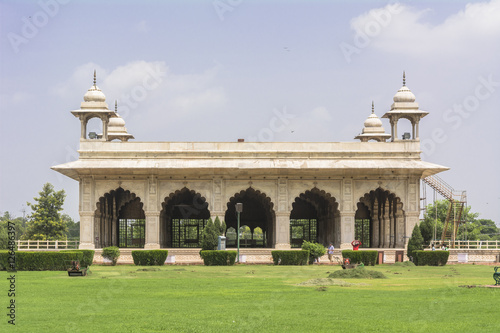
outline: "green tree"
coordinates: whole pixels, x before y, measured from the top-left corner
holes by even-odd
[[[407,247],[407,256],[414,261],[416,259],[415,254],[416,251],[423,250],[423,244],[424,240],[420,231],[419,225],[415,225],[414,229],[413,230],[412,235],[409,240]]]
[[[424,240],[424,245],[429,246],[435,234],[436,239],[441,239],[442,233],[448,210],[449,204],[449,200],[439,200],[434,203],[427,205],[426,212],[424,219],[420,224],[420,230]],[[459,226],[456,239],[462,239],[475,240],[480,238],[481,231],[481,226],[475,222],[479,214],[471,212],[471,206],[464,207],[461,220],[465,222]],[[451,223],[448,228],[452,228]]]
[[[22,217],[13,218],[15,217],[7,211],[0,216],[0,249],[8,249],[8,226],[10,221],[15,227],[15,239],[18,240],[25,233],[25,229]]]
[[[67,239],[70,240],[79,240],[80,236],[80,222],[75,223],[73,219],[67,214],[62,214],[61,218],[66,224],[68,229],[67,234]]]
[[[213,219],[209,219],[202,232],[201,237],[201,251],[206,250],[216,250],[218,245],[218,237],[220,234],[220,226],[218,229],[215,225],[212,220]]]
[[[27,229],[23,238],[35,240],[59,240],[66,239],[67,230],[67,226],[59,213],[62,209],[65,197],[65,191],[61,190],[56,192],[52,184],[46,183],[39,193],[39,197],[33,198],[36,202],[35,204],[27,203],[33,212],[28,218]]]
[[[214,222],[214,224],[217,231],[218,229],[219,235],[223,236],[225,234],[226,230],[226,223],[223,221],[221,224],[219,217],[217,216]]]

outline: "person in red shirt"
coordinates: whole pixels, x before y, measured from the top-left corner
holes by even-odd
[[[358,240],[353,240],[355,241],[351,242],[352,247],[353,245],[353,250],[355,250],[355,251],[359,249],[359,247],[362,243]]]

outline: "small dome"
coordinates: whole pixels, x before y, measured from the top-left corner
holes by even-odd
[[[380,118],[373,113],[365,120],[364,125],[364,127],[382,127],[382,121],[379,119]]]
[[[105,102],[106,97],[105,96],[103,92],[95,85],[94,85],[85,93],[84,97],[84,101],[87,102]]]
[[[396,102],[411,103],[415,102],[416,97],[415,96],[406,86],[402,86],[404,87],[400,88],[393,98],[393,101]]]
[[[108,127],[123,127],[125,126],[125,122],[117,113],[117,117],[110,118]]]

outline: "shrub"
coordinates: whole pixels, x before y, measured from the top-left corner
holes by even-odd
[[[413,230],[412,235],[409,240],[407,247],[407,255],[411,261],[412,260],[418,266],[418,262],[415,253],[417,251],[423,250],[423,238],[420,229],[418,225],[415,225],[414,229]]]
[[[381,272],[375,271],[371,271],[364,268],[366,267],[357,267],[353,269],[339,270],[334,272],[329,275],[329,278],[349,278],[370,279],[381,279],[388,278]]]
[[[321,244],[312,242],[304,241],[302,245],[302,250],[306,250],[309,251],[309,263],[311,264],[317,259],[324,255],[326,252],[326,248]]]
[[[133,260],[135,265],[150,266],[163,266],[168,255],[168,250],[133,250],[132,253]]]
[[[227,266],[234,265],[237,253],[236,251],[214,250],[203,250],[200,254],[204,261],[204,265],[209,266]]]
[[[69,268],[71,261],[77,260],[81,262],[83,259],[83,253],[79,252],[35,252],[21,251],[23,252],[15,252],[15,268],[19,271],[41,271],[46,270],[63,271]],[[9,269],[8,262],[9,255],[7,251],[2,251],[0,254],[0,269],[5,271],[8,267]]]
[[[409,261],[405,261],[403,262],[397,262],[393,264],[393,266],[400,267],[412,267],[416,266],[413,262]]]
[[[9,257],[10,257],[9,252],[8,250],[0,250],[0,271],[6,270],[10,270]]]
[[[307,265],[309,261],[310,254],[308,250],[284,250],[286,251],[281,250],[271,251],[272,255],[273,261],[275,265]]]
[[[113,266],[116,265],[117,262],[120,255],[120,251],[118,247],[114,246],[109,247],[103,248],[102,254],[103,258],[108,258],[106,259],[112,260],[112,264]]]
[[[343,250],[342,253],[343,258],[349,258],[352,264],[358,264],[362,263],[365,265],[369,265],[374,266],[377,260],[378,252],[379,251],[373,250],[364,250],[360,251],[348,250]]]
[[[201,237],[201,249],[200,254],[201,256],[201,251],[208,250],[216,250],[218,245],[218,238],[220,230],[213,222],[210,218],[206,224],[202,232]]]
[[[59,252],[79,252],[83,253],[83,258],[80,262],[80,266],[83,267],[88,267],[92,265],[94,257],[95,251],[93,250],[80,250],[74,249],[76,250],[63,250]]]
[[[431,266],[442,266],[446,265],[447,262],[449,257],[449,251],[444,251],[438,250],[440,251],[416,251],[415,253],[417,260],[417,265],[420,266],[428,265]]]

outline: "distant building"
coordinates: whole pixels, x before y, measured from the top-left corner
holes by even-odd
[[[429,113],[420,110],[413,94],[405,85],[396,93],[391,110],[382,115],[391,123],[391,134],[386,134],[381,121],[372,110],[355,142],[129,142],[134,137],[127,132],[124,121],[115,110],[109,110],[103,93],[96,85],[94,75],[94,84],[85,95],[80,109],[71,112],[82,121],[79,160],[52,167],[57,171],[79,182],[80,244],[81,249],[97,249],[113,245],[125,248],[198,248],[201,232],[207,219],[219,217],[227,223],[228,247],[236,245],[236,224],[235,203],[243,203],[241,222],[243,233],[241,247],[286,249],[300,246],[304,240],[327,244],[332,241],[336,248],[351,248],[350,242],[360,239],[364,248],[403,249],[420,215],[420,179],[448,169],[442,166],[422,161],[420,156],[419,121]],[[397,137],[397,123],[403,117],[412,123],[412,134],[403,134],[404,140]],[[102,120],[102,133],[87,134],[87,121],[96,117]]]

